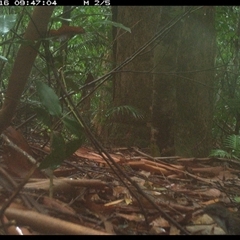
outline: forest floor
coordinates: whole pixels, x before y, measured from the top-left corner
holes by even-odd
[[[108,149],[109,154],[121,170],[116,169],[114,165],[108,165],[102,155],[91,147],[84,146],[78,149],[75,153],[53,172],[53,184],[51,188],[48,174],[36,169],[29,180],[27,175],[31,172],[32,166],[27,156],[16,150],[16,146],[29,153],[36,159],[41,159],[42,155],[49,152],[48,146],[42,149],[40,144],[24,140],[23,136],[12,128],[6,134],[12,143],[12,147],[4,143],[1,151],[0,180],[0,195],[2,234],[35,235],[54,234],[71,234],[98,235],[102,234],[129,235],[147,235],[151,234],[166,235],[174,235],[189,234],[193,235],[214,234],[224,234],[223,230],[217,226],[211,218],[202,211],[206,205],[216,202],[221,201],[234,210],[236,206],[233,202],[239,202],[238,196],[240,185],[240,162],[235,160],[215,158],[183,158],[179,156],[159,157],[154,158],[148,155],[147,149],[125,148]],[[49,186],[52,192],[53,196],[49,196]]]

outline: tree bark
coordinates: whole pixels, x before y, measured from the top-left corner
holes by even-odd
[[[151,45],[145,52],[137,57],[129,64],[122,69],[120,73],[115,74],[114,83],[114,94],[113,98],[115,107],[126,105],[132,106],[142,111],[145,116],[149,116],[150,114],[151,97],[152,89],[152,76],[151,71],[154,65],[154,52]],[[115,36],[116,42],[114,46],[114,53],[117,66],[133,54],[137,50],[153,37],[157,30],[156,23],[160,16],[160,7],[145,7],[117,7],[117,12],[114,8],[114,13],[118,15],[114,19],[118,22],[126,26],[131,28],[131,33],[121,30],[115,30]],[[118,118],[115,124],[112,132],[112,136],[115,136],[117,140],[116,144],[146,146],[149,144],[150,136],[150,128],[146,126],[149,119],[146,118],[142,121],[137,121],[126,115],[121,118]]]
[[[118,128],[113,129],[112,136],[116,137],[116,145],[136,145],[140,147],[157,147],[161,154],[171,155],[175,154],[183,156],[207,156],[211,147],[211,136],[213,112],[213,94],[214,72],[207,69],[214,69],[215,45],[214,7],[205,7],[191,13],[176,24],[162,40],[151,45],[146,52],[136,58],[115,75],[114,86],[114,106],[131,105],[142,110],[147,117],[143,122],[134,122],[127,116],[118,119]],[[186,7],[165,6],[163,7],[117,7],[113,12],[118,15],[114,20],[132,28],[132,33],[118,31],[115,35],[116,42],[114,46],[114,54],[117,65],[125,60],[133,54],[135,50],[142,46],[153,37],[155,33],[161,29],[175,17],[181,15]]]
[[[215,40],[214,13],[214,7],[206,7],[192,13],[184,20],[179,40],[178,63],[178,76],[176,83],[176,102],[177,106],[175,126],[175,144],[176,154],[186,157],[207,157],[212,145],[211,138],[213,111],[213,94],[214,74],[213,67],[214,69],[215,49]]]

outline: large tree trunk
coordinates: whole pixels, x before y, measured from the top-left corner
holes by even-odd
[[[175,86],[176,74],[172,74],[176,71],[177,63],[177,46],[179,35],[179,23],[174,26],[166,37],[160,42],[154,50],[154,70],[153,81],[152,104],[152,115],[151,119],[152,127],[155,131],[152,131],[151,141],[152,143],[154,139],[162,155],[174,155],[174,122],[176,106],[175,95]],[[162,29],[172,20],[172,16],[179,15],[180,11],[179,7],[173,6],[166,6],[162,7],[161,16],[161,20],[159,23],[158,30]]]
[[[175,144],[176,154],[187,157],[203,157],[208,156],[211,145],[211,136],[213,112],[213,93],[214,73],[213,69],[214,65],[215,51],[215,39],[214,16],[214,7],[204,7],[188,16],[184,21],[183,24],[180,37],[178,59],[178,76],[176,84],[176,100],[177,105],[175,133]]]
[[[214,67],[215,44],[214,17],[213,7],[206,7],[192,13],[172,28],[168,35],[162,40],[151,45],[144,54],[142,54],[116,74],[114,84],[114,106],[131,105],[140,109],[146,114],[147,118],[141,122],[133,122],[129,116],[120,117],[118,127],[114,129],[113,134],[118,140],[117,144],[147,146],[156,145],[162,154],[169,149],[174,150],[166,153],[166,155],[174,154],[185,156],[207,156],[211,147],[211,132],[213,112],[213,92],[214,72],[206,70]],[[185,7],[118,7],[113,11],[117,16],[114,20],[132,28],[132,33],[126,33],[122,30],[115,34],[116,42],[114,49],[115,60],[118,65],[134,53],[137,49],[147,42],[175,16],[179,16]]]
[[[142,111],[146,117],[150,115],[150,111],[152,88],[152,80],[153,76],[150,72],[154,65],[154,52],[150,45],[146,50],[129,64],[122,69],[121,72],[115,75],[114,84],[114,106],[130,105]],[[114,52],[116,63],[117,65],[121,63],[131,56],[131,55],[153,37],[157,29],[156,25],[160,17],[160,11],[161,7],[152,7],[140,6],[138,7],[118,7],[112,12],[118,15],[114,19],[114,20],[121,23],[126,26],[131,28],[131,33],[120,30],[115,34],[116,42],[114,46]],[[117,118],[117,123],[115,124],[111,135],[117,138],[117,144],[146,146],[149,144],[150,134],[150,129],[146,123],[150,119],[145,119],[142,121],[133,120],[130,116],[125,115],[125,116]]]
[[[137,125],[133,122],[127,126],[122,127],[115,132],[119,138],[119,132],[127,136],[126,140],[131,145],[141,142],[140,147],[141,145],[150,146],[152,155],[158,155],[159,151],[164,154],[167,149],[173,149],[174,139],[174,134],[173,130],[174,126],[175,102],[175,80],[176,76],[172,74],[176,69],[176,57],[178,38],[178,24],[160,41],[156,41],[149,48],[149,53],[140,56],[124,69],[121,74],[116,75],[115,82],[115,89],[114,104],[117,106],[126,104],[135,106],[143,110],[147,116],[142,125]],[[114,46],[114,51],[115,61],[119,62],[123,61],[132,54],[134,50],[141,46],[148,41],[159,31],[163,28],[172,20],[173,16],[179,15],[182,10],[178,7],[136,7],[132,8],[126,7],[118,7],[118,14],[113,7],[113,16],[118,15],[113,20],[124,24],[131,27],[136,21],[138,24],[132,28],[133,32],[124,35],[116,34],[122,37],[117,38],[116,44]],[[126,121],[126,117],[120,121],[122,122]],[[126,12],[132,16],[128,18]],[[124,70],[130,71],[125,73]]]

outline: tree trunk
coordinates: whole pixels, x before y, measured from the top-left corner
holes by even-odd
[[[144,53],[140,55],[115,75],[114,86],[114,106],[130,105],[142,110],[147,117],[142,121],[133,121],[128,115],[118,119],[118,126],[113,129],[112,134],[117,140],[116,144],[135,145],[142,147],[157,147],[161,154],[170,155],[175,154],[185,156],[207,156],[211,147],[211,134],[213,111],[213,94],[214,72],[208,70],[214,67],[215,48],[214,7],[205,7],[192,13],[174,26],[168,34],[159,42],[155,41]],[[121,7],[113,8],[113,13],[118,15],[113,19],[132,29],[132,34],[122,30],[115,32],[114,57],[117,65],[125,60],[148,41],[171,20],[183,12],[184,7],[168,6],[164,7]]]
[[[180,37],[178,57],[178,76],[176,83],[176,99],[177,106],[175,126],[175,144],[176,154],[186,157],[204,157],[208,156],[212,144],[211,141],[211,136],[213,112],[213,95],[214,73],[213,69],[214,65],[215,51],[215,39],[214,16],[214,7],[205,7],[192,13],[184,20]]]
[[[154,51],[150,45],[144,52],[144,53],[135,58],[132,62],[123,68],[120,73],[115,74],[114,83],[114,105],[116,107],[125,105],[132,106],[142,111],[145,116],[150,116],[150,111],[152,88],[152,82],[153,76],[150,72],[154,65]],[[131,28],[131,33],[121,30],[115,30],[115,37],[116,41],[114,47],[114,53],[117,66],[132,55],[137,50],[153,37],[157,30],[156,25],[160,16],[160,11],[161,7],[153,7],[139,6],[137,7],[117,7],[112,14],[117,13],[117,17],[114,17],[115,21],[119,22],[126,26]],[[132,119],[130,116],[126,115],[122,117],[119,116],[116,121],[111,135],[117,138],[117,144],[145,146],[149,145],[150,133],[150,128],[146,126],[149,119],[146,118],[142,121]]]
[[[152,113],[151,122],[153,131],[152,136],[151,142],[155,140],[156,144],[159,149],[162,156],[167,155],[174,155],[174,122],[176,107],[175,90],[176,92],[176,76],[175,72],[177,67],[177,49],[179,34],[179,23],[174,26],[165,38],[160,42],[154,50],[154,70],[153,81],[152,104]],[[177,16],[181,14],[181,10],[180,7],[172,6],[166,6],[162,7],[161,16],[161,20],[159,24],[158,30],[162,29],[171,21],[173,16]]]

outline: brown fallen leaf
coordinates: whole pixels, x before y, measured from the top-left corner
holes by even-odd
[[[121,217],[130,221],[140,222],[144,222],[145,220],[144,216],[142,214],[138,214],[134,213],[130,214],[116,213],[116,217],[117,216]]]

